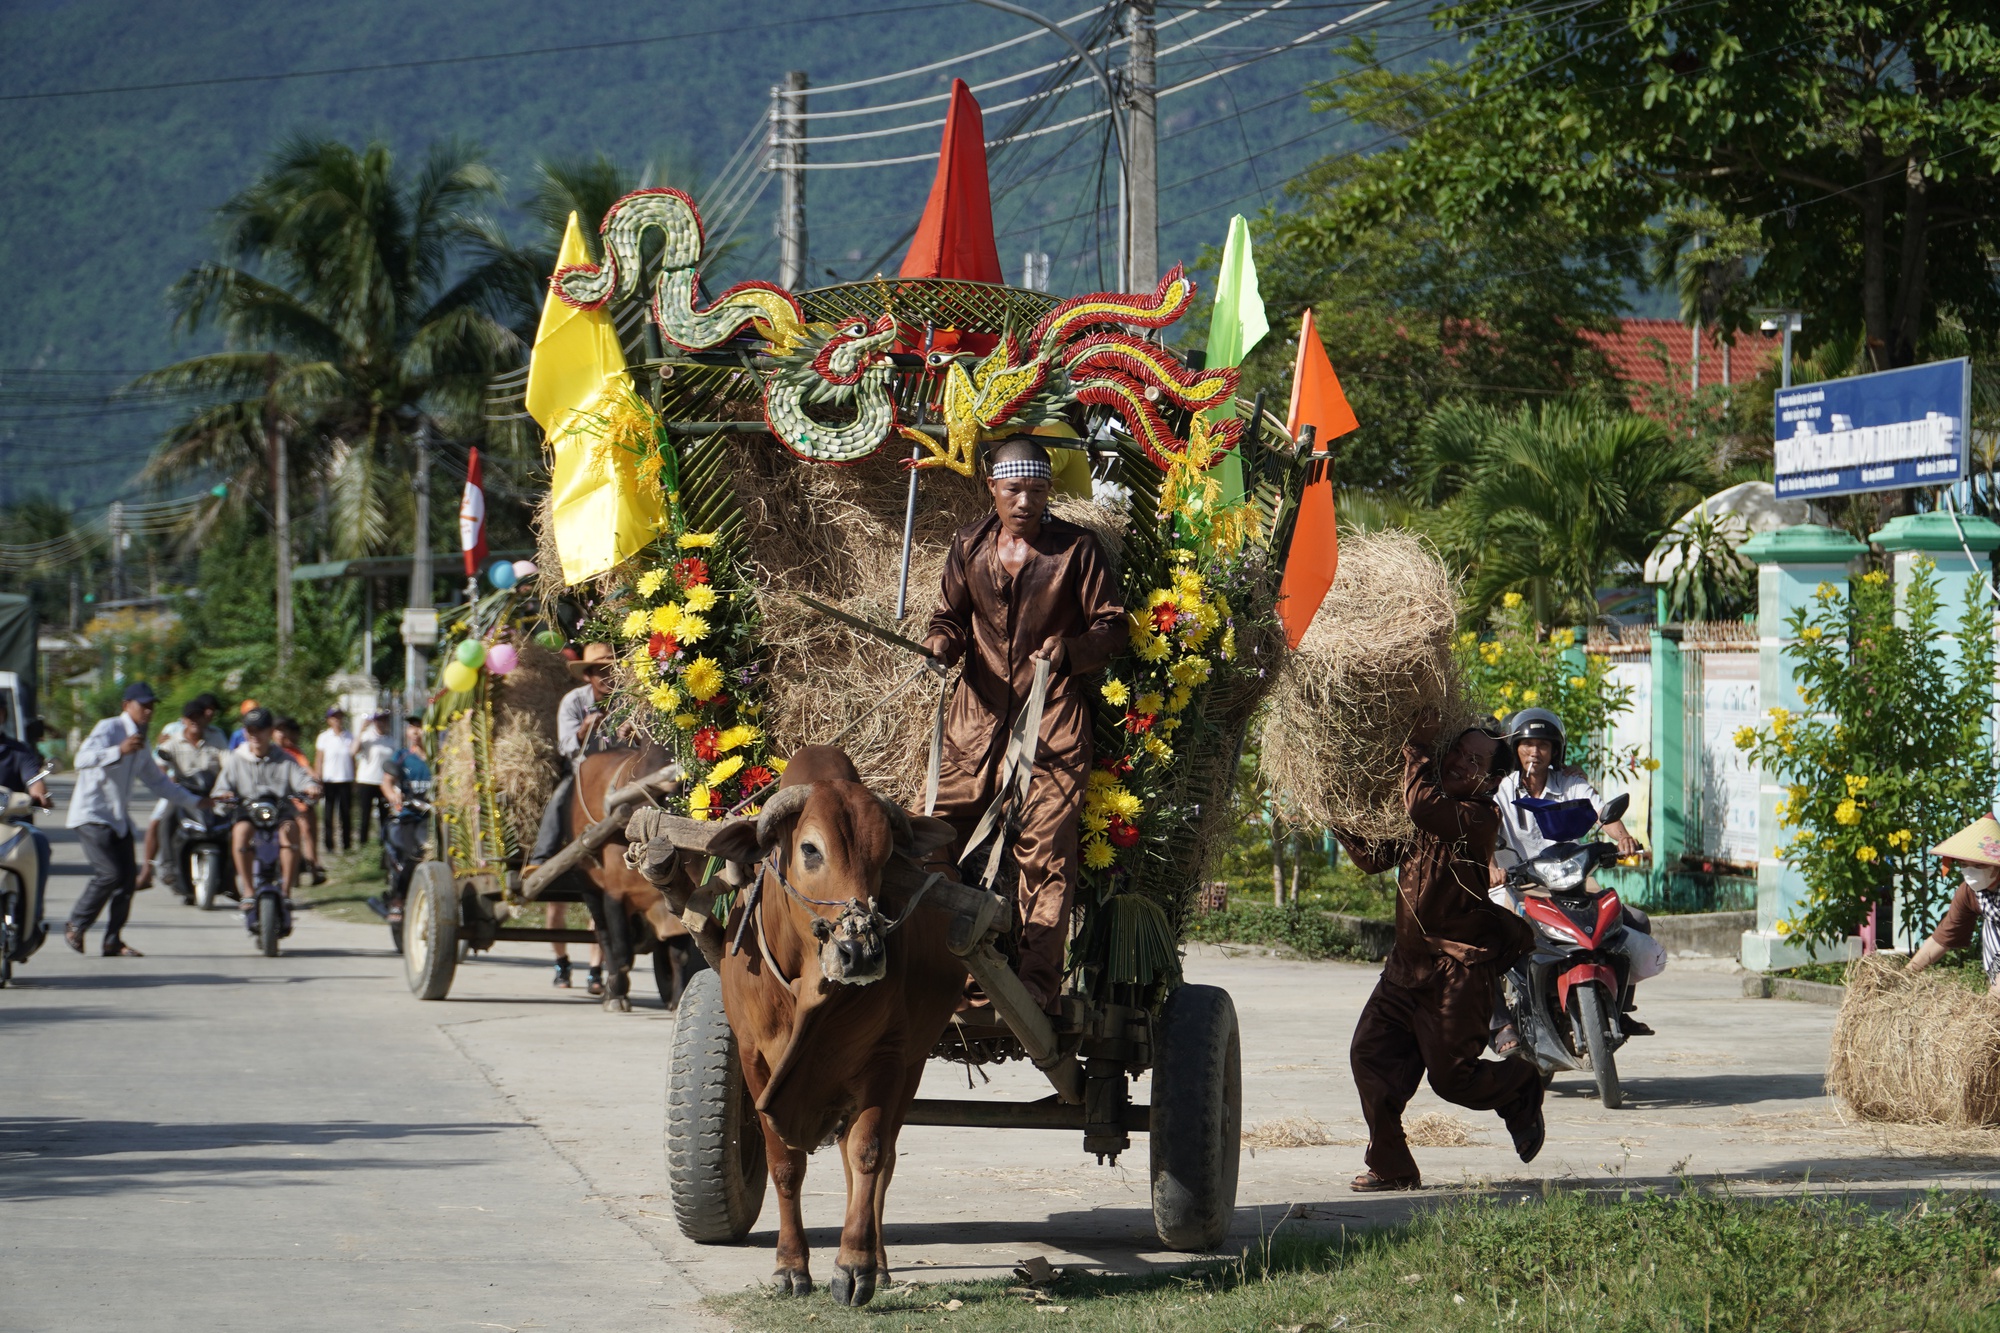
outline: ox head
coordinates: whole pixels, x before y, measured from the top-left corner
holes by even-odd
[[[814,941],[821,977],[836,985],[864,985],[882,978],[886,973],[889,921],[878,906],[882,875],[889,858],[899,850],[921,861],[952,840],[953,832],[943,821],[910,815],[864,786],[844,753],[830,747],[805,747],[792,759],[783,784],[755,820],[737,820],[711,843],[711,850],[735,862],[759,862],[766,895],[773,907],[786,913],[799,938]]]

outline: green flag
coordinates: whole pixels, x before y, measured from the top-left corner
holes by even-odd
[[[1206,352],[1207,367],[1236,367],[1270,330],[1258,286],[1250,230],[1246,219],[1240,214],[1231,218],[1219,271]],[[1222,504],[1239,502],[1244,494],[1242,463],[1239,455],[1232,450],[1211,472],[1222,484]],[[1210,410],[1219,419],[1235,410],[1233,405]]]

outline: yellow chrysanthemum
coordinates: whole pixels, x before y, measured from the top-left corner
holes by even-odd
[[[650,618],[650,632],[666,635],[678,635],[681,613],[678,604],[671,602],[654,610]]]
[[[1157,715],[1164,710],[1164,698],[1158,691],[1149,691],[1140,695],[1133,706],[1133,711],[1142,715]]]
[[[1522,595],[1517,592],[1507,592],[1502,599],[1503,607],[1510,610],[1520,607],[1524,600]]]
[[[719,784],[735,776],[744,766],[744,758],[740,755],[729,755],[717,763],[708,774],[710,784]]]
[[[637,589],[641,595],[649,598],[655,595],[663,585],[668,575],[668,571],[656,569],[640,576],[637,582]]]
[[[1109,843],[1103,837],[1096,837],[1086,840],[1083,850],[1083,858],[1086,869],[1101,870],[1110,867],[1115,859],[1115,853]]]
[[[1098,768],[1093,768],[1087,779],[1087,791],[1093,793],[1106,791],[1118,785],[1118,780],[1115,774],[1106,769]]]
[[[688,665],[683,674],[682,681],[687,690],[696,700],[704,702],[715,697],[722,690],[723,678],[719,663],[703,655]]]
[[[622,636],[629,639],[645,637],[649,632],[650,614],[643,609],[629,612],[622,625],[621,630]]]
[[[1836,822],[1844,826],[1852,826],[1859,823],[1861,816],[1860,810],[1855,801],[1850,798],[1840,802],[1835,811]]]
[[[1171,737],[1181,724],[1181,718],[1169,716],[1158,723],[1159,734]]]
[[[713,588],[707,585],[697,585],[688,589],[685,594],[685,611],[708,613],[717,604],[718,598]]]
[[[1108,826],[1108,816],[1100,809],[1086,808],[1080,817],[1081,826],[1088,832],[1096,833],[1103,832]]]
[[[679,707],[682,697],[679,690],[669,683],[661,683],[652,690],[649,696],[649,701],[654,709],[661,713],[670,713]]]
[[[1116,787],[1106,793],[1104,801],[1105,808],[1125,819],[1129,822],[1135,819],[1143,809],[1143,802],[1139,797],[1123,787]]]
[[[1145,750],[1157,760],[1164,763],[1172,760],[1173,750],[1159,734],[1154,734],[1146,737],[1144,743]]]
[[[1134,650],[1143,661],[1150,663],[1158,663],[1170,655],[1170,645],[1164,637],[1148,633],[1142,637],[1134,640]]]
[[[1237,648],[1235,628],[1231,626],[1225,630],[1218,648],[1218,656],[1225,661],[1233,660],[1236,655]]]
[[[688,713],[681,713],[674,716],[674,723],[677,728],[684,731],[692,731],[701,721],[697,715]]]
[[[710,817],[709,809],[711,797],[710,788],[705,784],[696,784],[689,793],[690,817],[697,821],[707,821]]]
[[[657,665],[647,650],[646,645],[642,643],[632,650],[625,659],[627,668],[636,683],[643,686],[652,682],[655,678]]]
[[[728,728],[720,732],[715,742],[717,750],[724,753],[740,748],[759,739],[763,735],[757,727],[739,724]]]
[[[690,646],[699,642],[708,635],[710,628],[709,622],[702,616],[684,612],[680,614],[676,634],[682,646]]]
[[[1173,591],[1178,597],[1189,600],[1201,598],[1205,592],[1205,584],[1201,575],[1193,569],[1182,568],[1174,572],[1172,577]]]
[[[1189,651],[1199,651],[1204,648],[1213,631],[1212,627],[1198,618],[1179,631],[1182,642]]]
[[[781,776],[788,768],[788,759],[772,756],[766,759],[766,764]]]
[[[1101,688],[1101,695],[1107,703],[1115,707],[1123,707],[1130,699],[1130,691],[1126,683],[1114,677],[1108,678]],[[1093,779],[1098,775],[1095,771],[1092,775]]]
[[[1186,657],[1174,663],[1169,669],[1169,676],[1177,685],[1190,686],[1204,682],[1210,678],[1212,667],[1207,659],[1200,657]]]
[[[713,547],[717,540],[717,533],[685,533],[677,539],[677,545],[682,549],[692,549]]]
[[[1177,714],[1183,711],[1191,701],[1193,691],[1191,687],[1184,685],[1180,685],[1171,690],[1168,695],[1166,703],[1166,711],[1171,714]]]

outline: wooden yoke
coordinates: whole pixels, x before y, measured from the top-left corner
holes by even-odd
[[[1062,1102],[1082,1103],[1084,1075],[1073,1054],[1064,1054],[1052,1025],[992,943],[1012,920],[1008,902],[981,887],[945,877],[932,885],[918,906],[947,913],[952,920],[946,947],[962,960],[1028,1056],[1050,1080]],[[679,852],[710,855],[720,833],[735,821],[697,821],[649,808],[635,813],[627,827],[628,865],[660,889],[706,953],[717,950],[709,965],[718,966],[721,933],[709,915],[717,895],[748,883],[755,871],[751,865],[726,862],[721,872],[697,888],[679,871]],[[883,872],[883,890],[897,890],[906,902],[929,878],[929,871],[903,853],[893,855]]]
[[[681,780],[684,772],[675,762],[610,793],[606,801],[606,814],[525,879],[520,887],[523,898],[532,901],[570,870],[595,854],[624,830],[632,806],[642,801],[654,799],[658,790]]]

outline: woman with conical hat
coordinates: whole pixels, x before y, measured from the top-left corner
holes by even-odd
[[[1949,950],[1967,947],[1977,938],[1983,967],[1990,984],[1990,993],[2000,997],[2000,821],[1989,813],[1933,849],[1948,871],[1955,868],[1962,878],[1941,923],[1912,957],[1907,970],[1914,973],[1928,967]]]

